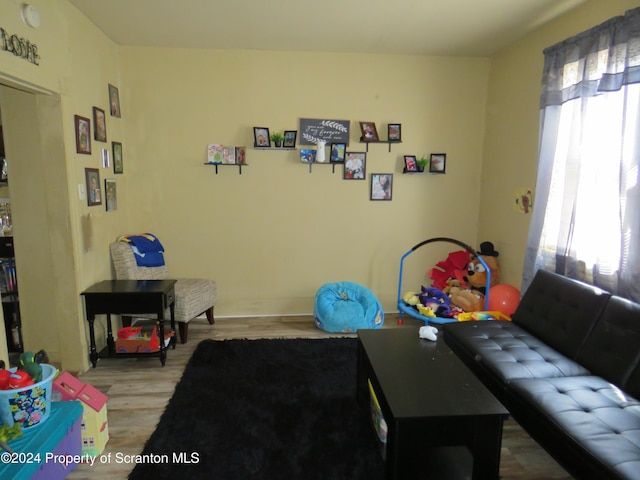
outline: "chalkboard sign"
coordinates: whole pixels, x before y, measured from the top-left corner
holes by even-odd
[[[327,144],[334,143],[342,143],[349,144],[349,130],[350,120],[334,120],[312,119],[300,118],[300,138],[299,143],[302,145],[315,145],[318,139],[325,140]]]

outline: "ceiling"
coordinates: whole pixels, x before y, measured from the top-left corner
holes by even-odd
[[[114,42],[121,45],[189,48],[343,52],[456,56],[489,56],[544,23],[581,4],[587,0],[288,0],[69,0]]]

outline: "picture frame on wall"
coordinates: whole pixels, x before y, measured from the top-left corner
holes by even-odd
[[[106,122],[106,116],[104,110],[94,106],[93,108],[94,126],[94,138],[96,141],[105,142],[107,141]]]
[[[345,159],[346,149],[346,143],[332,143],[330,147],[330,163],[344,163]]]
[[[361,131],[361,140],[365,142],[378,142],[379,140],[378,133],[374,122],[359,122]]]
[[[300,157],[301,163],[315,163],[316,159],[316,150],[314,149],[301,149],[300,152]]]
[[[102,196],[101,194],[99,170],[96,168],[85,168],[86,190],[87,202],[88,206],[102,205]]]
[[[90,119],[78,115],[74,115],[75,132],[76,142],[76,149],[77,153],[84,154],[91,154],[91,136],[90,138],[91,123]]]
[[[371,193],[370,200],[375,201],[390,201],[392,198],[393,174],[389,173],[373,173],[371,176]]]
[[[254,148],[270,148],[271,146],[270,136],[269,129],[265,127],[253,127],[254,133]]]
[[[288,131],[284,131],[283,149],[284,148],[295,148],[297,135],[297,131],[293,130],[286,130]]]
[[[393,124],[388,124],[388,141],[393,142],[400,142],[401,140],[401,124],[395,123]]]
[[[109,84],[108,86],[109,98],[110,112],[111,116],[119,118],[121,117],[120,102],[119,96],[119,92],[118,88],[113,85]]]
[[[110,153],[108,149],[102,147],[101,152],[102,168],[109,168],[110,166]]]
[[[104,181],[105,189],[104,187],[105,195],[105,201],[106,211],[108,212],[117,210],[117,196],[116,179],[105,179]]]
[[[122,143],[118,142],[112,142],[113,169],[114,174],[123,174],[123,158]]]
[[[446,170],[446,153],[432,153],[430,156],[429,168],[429,172],[439,174],[445,174]]]
[[[418,170],[417,159],[415,155],[406,155],[404,156],[405,166],[405,171],[408,172],[417,172]]]
[[[246,163],[246,147],[241,146],[243,147],[236,147],[235,150],[235,163],[239,165],[245,165]]]
[[[347,152],[344,167],[344,180],[365,180],[366,170],[366,152]]]

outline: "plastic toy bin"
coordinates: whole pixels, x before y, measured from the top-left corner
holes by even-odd
[[[82,407],[79,401],[70,402],[52,402],[50,407],[51,413],[50,421],[38,428],[25,431],[22,437],[9,441],[9,447],[17,453],[23,455],[24,462],[0,463],[0,479],[15,480],[64,480],[77,465],[81,458],[81,429]]]
[[[21,423],[23,431],[45,422],[49,416],[52,390],[52,382],[56,372],[56,368],[47,364],[41,364],[42,370],[42,380],[35,384],[20,388],[5,390],[0,390],[0,421],[5,424],[12,426],[16,423]]]

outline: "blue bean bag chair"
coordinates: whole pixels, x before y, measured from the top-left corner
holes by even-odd
[[[338,282],[324,284],[316,293],[314,308],[314,320],[317,327],[328,332],[354,333],[359,329],[374,329],[379,328],[383,325],[384,317],[382,306],[376,297],[368,288],[353,282]]]

